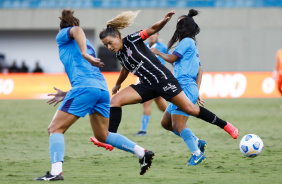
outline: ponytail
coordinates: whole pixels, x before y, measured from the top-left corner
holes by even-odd
[[[171,49],[175,42],[180,41],[184,38],[187,37],[191,38],[195,41],[196,41],[196,37],[195,37],[200,31],[200,29],[197,24],[194,20],[193,17],[199,14],[198,10],[190,9],[188,15],[183,15],[179,17],[176,27],[176,29],[173,36],[170,40],[168,44],[168,47],[167,52]]]
[[[78,26],[80,25],[80,23],[79,19],[73,16],[74,12],[73,10],[69,9],[65,9],[62,11],[62,15],[63,16],[59,17],[61,21],[60,24],[60,28],[62,29],[67,27]]]
[[[120,38],[121,36],[121,34],[119,30],[128,27],[135,22],[134,21],[134,20],[139,13],[141,11],[132,12],[134,11],[126,11],[128,12],[123,12],[121,13],[111,20],[107,22],[107,27],[102,30],[99,35],[100,39],[104,39],[105,37],[110,36],[108,35],[115,37],[117,34]]]

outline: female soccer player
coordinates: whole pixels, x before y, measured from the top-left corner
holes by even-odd
[[[159,109],[160,110],[164,112],[166,110],[167,106],[166,100],[159,96],[154,99],[148,101],[143,103],[143,114],[141,124],[141,129],[134,135],[137,136],[146,136],[147,134],[147,128],[150,120],[151,112],[151,104],[154,100],[157,105]],[[146,43],[146,46],[150,48],[155,48],[164,53],[166,52],[167,48],[167,47],[165,44],[161,43],[158,41],[159,33],[154,33],[156,34],[151,35],[148,40],[149,42]],[[164,65],[165,65],[165,60],[158,56],[159,61]]]
[[[112,90],[113,96],[111,100],[109,132],[116,132],[120,123],[122,114],[121,107],[125,105],[145,102],[154,98],[160,96],[176,105],[180,109],[186,113],[223,128],[227,132],[235,139],[238,137],[238,130],[231,124],[219,118],[214,114],[208,110],[200,106],[195,106],[184,93],[178,81],[166,67],[161,64],[157,58],[144,43],[143,41],[150,36],[161,30],[174,14],[174,10],[166,14],[164,19],[156,23],[148,29],[136,32],[127,36],[122,39],[121,34],[119,30],[128,27],[132,22],[139,12],[124,12],[108,22],[106,27],[101,31],[99,36],[103,43],[110,51],[114,52],[121,63],[122,67],[119,78]],[[131,85],[123,89],[118,93],[116,92],[120,89],[122,82],[127,78],[129,71],[139,77],[140,83],[135,85]],[[185,124],[177,123],[173,125],[173,129],[180,134],[184,141],[188,135],[187,131],[182,130],[186,128]]]
[[[199,90],[202,78],[202,71],[201,67],[197,48],[196,44],[196,40],[195,36],[200,32],[200,29],[192,17],[197,15],[198,11],[191,9],[188,15],[184,15],[179,18],[177,23],[175,32],[168,45],[168,51],[173,46],[175,42],[180,41],[172,54],[166,54],[162,52],[155,48],[152,48],[151,51],[155,54],[159,56],[166,61],[174,64],[174,75],[180,84],[183,90],[186,95],[191,101],[194,105],[197,101],[199,105],[203,105],[203,101],[199,96],[198,90]],[[207,144],[204,140],[200,140],[196,137],[195,137],[190,128],[187,127],[182,130],[187,132],[187,136],[184,140],[191,152],[192,156],[189,161],[188,165],[196,165],[202,162],[206,157],[203,152],[204,152]],[[168,107],[164,113],[161,123],[164,128],[173,132],[177,135],[180,136],[178,132],[174,131],[173,125],[178,123],[184,126],[188,120],[189,114],[184,112],[172,103],[169,103]]]
[[[62,104],[59,107],[51,123],[48,128],[48,132],[50,136],[49,141],[49,147],[52,167],[51,172],[47,172],[45,176],[37,178],[35,180],[63,180],[62,171],[62,164],[64,161],[64,150],[65,152],[64,134],[70,126],[74,123],[81,117],[83,117],[88,113],[90,117],[90,121],[94,135],[100,142],[104,142],[125,151],[133,153],[139,157],[139,161],[141,165],[141,169],[140,174],[143,175],[151,165],[152,158],[155,154],[152,152],[144,149],[120,134],[108,132],[110,99],[107,84],[99,69],[104,65],[96,56],[95,50],[91,43],[87,40],[83,31],[79,26],[79,19],[73,16],[74,11],[70,10],[63,10],[62,13],[60,25],[60,30],[56,38],[59,48],[59,52],[60,58],[65,67],[66,72],[71,83],[72,88],[67,94],[60,91],[56,94],[54,98],[47,102],[51,104],[63,100]]]

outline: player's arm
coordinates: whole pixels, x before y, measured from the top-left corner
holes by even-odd
[[[202,79],[203,71],[201,67],[201,64],[199,67],[198,77],[197,75],[196,83],[198,87],[198,92],[200,89]],[[198,96],[197,104],[200,105],[204,106],[205,101],[202,100],[200,96]]]
[[[178,58],[176,55],[172,54],[166,54],[162,52],[161,52],[157,49],[156,48],[152,48],[151,50],[154,54],[159,56],[166,61],[170,63],[174,63]]]
[[[101,63],[99,58],[95,58],[87,53],[86,41],[86,37],[84,31],[79,27],[73,27],[71,28],[70,29],[70,34],[71,38],[75,39],[80,49],[82,55],[91,65],[99,67],[103,67],[104,65],[104,63],[102,61]]]
[[[171,11],[166,14],[164,19],[159,21],[149,28],[144,30],[140,32],[140,34],[143,40],[144,40],[157,32],[158,32],[162,29],[175,13],[175,11]]]
[[[122,83],[127,77],[129,73],[128,69],[127,71],[124,67],[122,67],[120,73],[120,74],[115,85],[112,90],[112,94],[116,94],[117,92],[120,88]]]

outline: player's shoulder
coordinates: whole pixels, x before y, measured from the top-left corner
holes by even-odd
[[[66,27],[68,28],[64,28],[59,31],[56,37],[56,40],[59,41],[64,41],[71,40],[70,31],[71,27]]]
[[[194,43],[195,45],[195,41],[193,39],[189,37],[187,37],[183,38],[180,42],[190,43]]]
[[[140,38],[140,31],[137,31],[133,33],[128,35],[127,36],[128,39],[133,40]]]
[[[195,48],[196,47],[196,43],[192,38],[186,37],[182,39],[178,44],[179,46],[184,47],[191,48]]]

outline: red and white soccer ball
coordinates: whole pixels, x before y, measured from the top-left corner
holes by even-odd
[[[244,156],[249,157],[255,157],[259,155],[262,151],[264,146],[263,143],[262,139],[257,135],[253,134],[246,134],[241,140],[239,146],[241,152]]]

